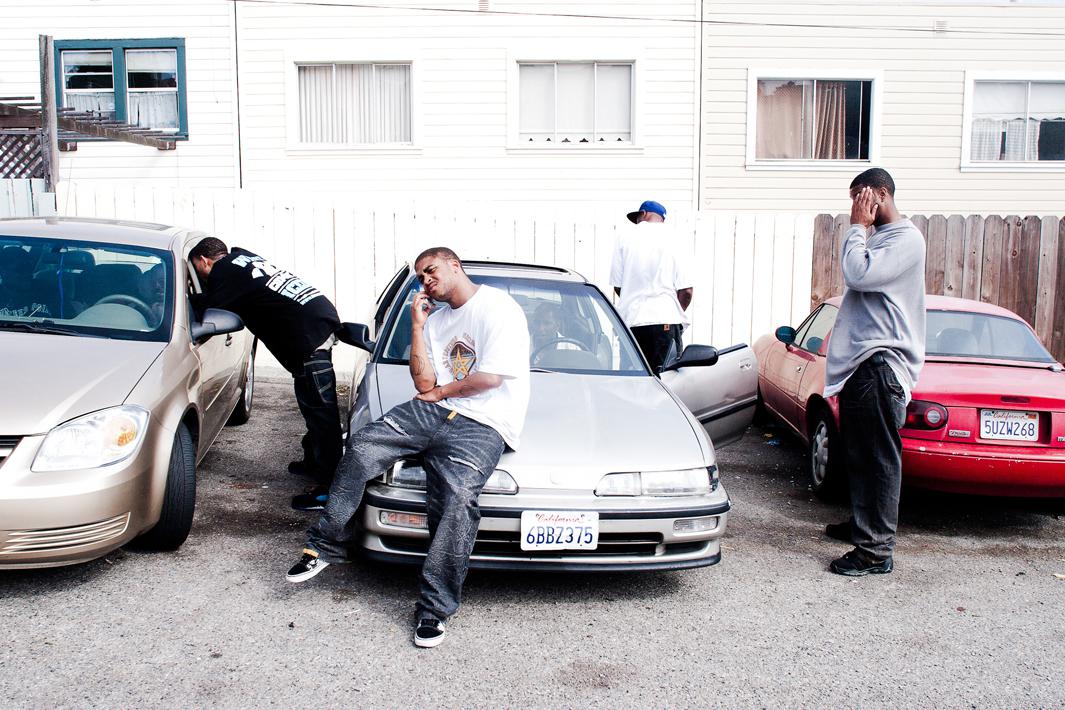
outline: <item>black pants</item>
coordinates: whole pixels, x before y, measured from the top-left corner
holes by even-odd
[[[664,324],[631,327],[631,330],[641,350],[650,364],[653,372],[657,372],[670,356],[671,348],[675,347],[678,357],[682,350],[682,340],[683,326],[679,324],[668,325]]]
[[[328,486],[331,482],[342,454],[342,434],[336,390],[336,379],[331,359],[331,350],[322,349],[314,352],[303,362],[301,371],[294,375],[294,387],[296,399],[307,426],[307,433],[302,437],[303,461],[318,483]]]
[[[857,370],[847,381],[839,396],[841,441],[843,445],[850,486],[853,538],[855,546],[870,557],[883,561],[891,556],[895,543],[901,485],[902,446],[899,431],[905,420],[905,394],[894,373],[881,354],[875,354],[861,364]]]

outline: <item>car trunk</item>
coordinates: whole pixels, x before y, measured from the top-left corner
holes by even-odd
[[[913,393],[913,399],[934,402],[948,408],[947,423],[942,428],[928,431],[909,428],[903,430],[904,436],[929,440],[1027,448],[1065,448],[1065,373],[1052,370],[1049,366],[1018,363],[1002,364],[991,361],[930,360],[926,363]]]

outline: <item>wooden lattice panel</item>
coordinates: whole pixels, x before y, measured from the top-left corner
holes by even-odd
[[[39,134],[24,132],[0,132],[0,178],[43,178],[45,167],[41,141]]]

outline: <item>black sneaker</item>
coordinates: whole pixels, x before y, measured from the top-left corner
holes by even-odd
[[[824,528],[824,534],[830,538],[850,544],[853,544],[853,530],[851,520],[842,522],[829,524]]]
[[[330,565],[330,563],[320,559],[319,554],[315,551],[305,548],[301,558],[288,572],[286,577],[289,582],[296,583],[305,581],[313,577]]]
[[[293,461],[289,463],[287,469],[290,474],[299,476],[310,477],[314,478],[314,473],[307,465],[305,461],[301,460],[299,461]]]
[[[870,574],[886,574],[893,571],[893,558],[889,557],[883,561],[870,558],[856,548],[830,563],[830,570],[835,573],[846,576],[864,576]]]
[[[444,622],[434,618],[424,618],[419,621],[414,634],[414,642],[417,647],[425,648],[429,648],[437,646],[444,640],[446,633]]]
[[[324,510],[328,499],[328,488],[323,486],[317,486],[306,493],[293,496],[291,503],[291,507],[296,510],[303,511],[319,511]]]

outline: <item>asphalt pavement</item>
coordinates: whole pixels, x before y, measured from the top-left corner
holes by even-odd
[[[827,572],[827,563],[848,548],[821,536],[823,524],[845,518],[845,509],[817,501],[804,485],[802,448],[775,429],[754,426],[742,442],[718,452],[723,481],[734,503],[720,565],[696,570],[631,574],[470,573],[463,607],[448,626],[448,639],[438,649],[416,649],[411,642],[417,571],[364,562],[332,567],[305,584],[292,585],[283,576],[297,557],[311,516],[289,510],[288,499],[302,484],[283,469],[298,453],[301,424],[289,383],[260,383],[251,423],[225,430],[201,467],[196,524],[186,545],[177,553],[153,554],[120,550],[90,564],[49,570],[0,573],[0,708],[83,707],[633,707],[1059,707],[1065,705],[1065,579],[1065,504],[905,493],[894,574],[850,580]]]

